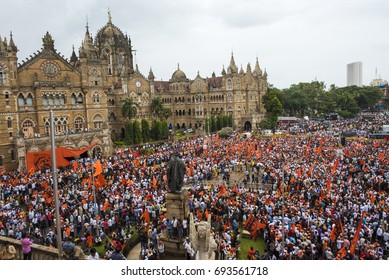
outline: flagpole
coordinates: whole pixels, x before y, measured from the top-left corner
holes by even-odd
[[[282,170],[282,189],[281,187],[282,191],[282,229],[282,255],[284,255],[284,245],[285,247],[284,241],[285,237],[284,228],[284,166],[285,162],[283,157]]]
[[[96,237],[100,236],[99,235],[98,225],[97,222],[97,218],[99,211],[99,206],[97,204],[96,194],[96,190],[94,174],[94,169],[93,171],[94,164],[92,164],[92,179],[93,189],[94,205],[96,208],[95,214],[96,226]],[[91,154],[90,152],[91,162],[93,162],[93,160]]]
[[[55,215],[56,219],[57,235],[57,245],[59,258],[62,259],[63,254],[62,251],[62,238],[61,227],[59,211],[58,187],[57,174],[56,159],[56,155],[55,148],[56,150],[55,141],[54,120],[54,114],[52,110],[50,110],[50,122],[51,142],[52,162],[53,184],[54,192],[55,210],[56,214]]]

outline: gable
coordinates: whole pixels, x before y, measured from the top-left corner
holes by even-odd
[[[71,65],[62,57],[54,51],[50,50],[46,50],[39,53],[23,64],[18,69],[18,78],[20,86],[32,86],[54,84],[57,86],[80,86],[81,76],[80,72]]]

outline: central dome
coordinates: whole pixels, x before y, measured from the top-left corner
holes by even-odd
[[[174,72],[170,81],[173,82],[187,82],[188,80],[185,74],[182,70],[181,71],[178,64],[178,69]]]
[[[108,23],[104,26],[97,32],[95,41],[100,49],[105,45],[114,46],[112,47],[127,49],[128,41],[127,43],[126,37],[120,29],[112,23],[111,17],[109,12],[109,18]]]

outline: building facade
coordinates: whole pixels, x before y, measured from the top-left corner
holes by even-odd
[[[361,86],[363,85],[362,76],[362,62],[356,62],[348,64],[347,65],[347,86],[351,86],[355,85],[357,86]]]
[[[192,129],[203,130],[205,118],[215,114],[232,114],[236,130],[250,130],[260,121],[264,114],[261,98],[267,91],[267,72],[262,72],[257,58],[253,71],[248,63],[246,70],[238,70],[232,54],[227,71],[223,68],[220,77],[214,74],[209,78],[202,78],[199,73],[193,80],[188,79],[183,71],[178,67],[169,81],[156,81],[152,70],[145,76],[134,66],[131,39],[112,23],[110,13],[107,22],[92,39],[88,25],[77,56],[74,50],[68,60],[55,50],[54,40],[48,31],[44,36],[42,49],[31,55],[29,59],[18,64],[17,49],[11,33],[9,39],[0,39],[0,166],[7,169],[23,168],[25,164],[25,153],[30,151],[50,150],[50,110],[54,111],[54,121],[56,145],[76,149],[84,148],[93,144],[93,152],[98,152],[108,155],[112,153],[113,140],[124,138],[124,127],[126,120],[121,116],[122,100],[126,98],[133,98],[138,105],[136,119],[152,119],[150,105],[153,98],[160,97],[165,107],[170,108],[173,114],[166,120],[175,129]]]

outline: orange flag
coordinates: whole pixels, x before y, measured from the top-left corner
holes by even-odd
[[[218,198],[224,195],[227,191],[224,185],[221,185],[220,188],[219,195],[218,193]]]
[[[155,177],[156,176],[153,176],[152,183],[153,188],[156,189],[157,187],[157,181]]]
[[[347,253],[346,248],[343,246],[337,253],[341,259],[344,259],[346,257]]]
[[[106,180],[105,180],[103,175],[101,174],[99,174],[96,182],[96,190],[97,190],[107,184]]]
[[[366,212],[363,212],[362,215],[361,219],[360,219],[358,227],[354,235],[354,237],[351,243],[350,250],[350,254],[354,255],[356,245],[358,241],[360,236],[360,232],[362,228],[363,219],[364,219]]]
[[[300,178],[302,174],[301,172],[301,168],[298,168],[297,173],[297,178]]]
[[[100,162],[100,160],[98,160],[94,163],[93,167],[95,168],[94,176],[97,176],[102,173],[102,166]]]
[[[88,182],[88,187],[86,188],[90,189],[91,187],[92,177],[89,177]]]
[[[140,218],[142,221],[142,218],[144,223],[149,223],[150,221],[150,217],[148,209],[147,208],[143,214],[142,214]]]
[[[331,180],[329,177],[326,184],[327,189],[330,190],[331,188]]]

